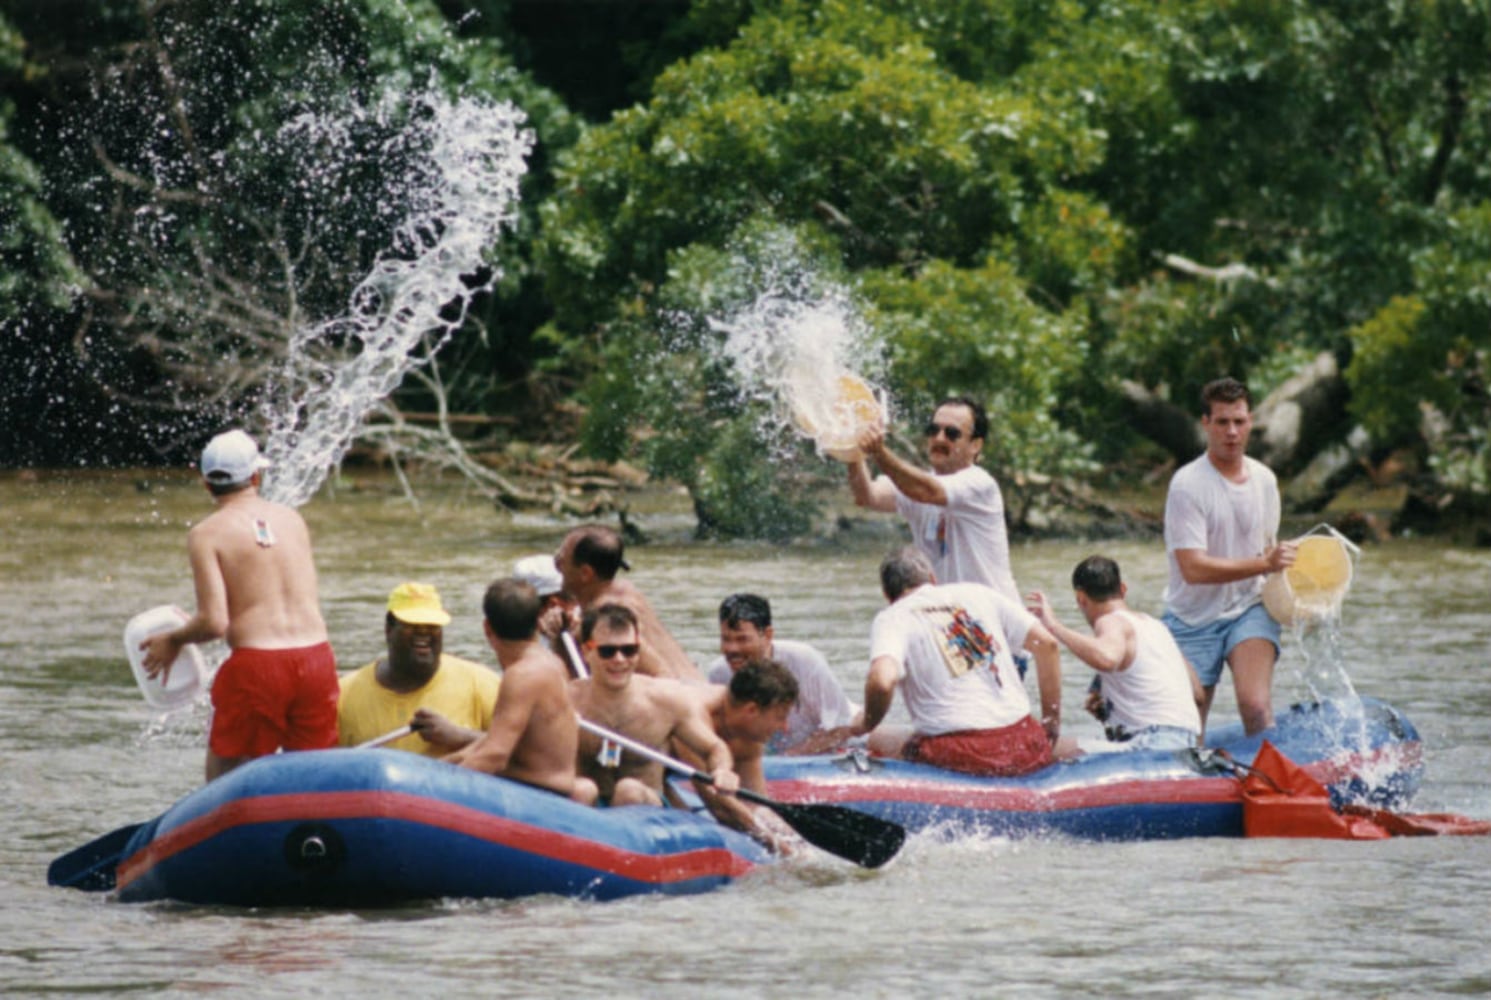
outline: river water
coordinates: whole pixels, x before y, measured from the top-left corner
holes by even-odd
[[[113,473],[65,475],[0,473],[0,651],[0,790],[7,808],[0,832],[0,994],[8,996],[107,994],[270,996],[966,996],[1374,996],[1490,994],[1491,838],[1424,838],[1365,843],[1281,840],[1099,844],[1054,840],[912,840],[897,863],[871,874],[823,857],[777,866],[712,895],[595,904],[543,897],[513,903],[446,901],[375,912],[265,911],[116,903],[104,896],[46,887],[50,859],[116,827],[150,818],[200,782],[205,713],[154,718],[135,687],[120,644],[124,622],[158,603],[192,604],[183,532],[211,503],[188,473]],[[1403,539],[1365,550],[1344,613],[1341,653],[1356,690],[1402,707],[1425,737],[1427,774],[1416,808],[1491,818],[1491,553]],[[483,587],[521,555],[553,550],[566,526],[543,518],[506,518],[454,485],[425,494],[418,509],[380,485],[342,481],[303,508],[316,540],[324,609],[343,669],[358,666],[380,652],[384,596],[402,578],[436,583],[456,618],[446,632],[447,651],[487,661],[477,612]],[[854,694],[863,681],[869,621],[880,605],[874,567],[896,539],[893,521],[842,540],[787,547],[690,543],[682,514],[646,517],[655,542],[629,551],[635,576],[688,650],[701,660],[714,654],[716,604],[728,591],[755,590],[773,600],[778,635],[816,642]],[[1019,584],[1046,589],[1069,622],[1076,618],[1067,583],[1070,566],[1099,546],[1048,541],[1014,549]],[[1102,544],[1123,565],[1133,605],[1154,611],[1164,581],[1164,553],[1155,541]],[[1068,733],[1097,734],[1079,710],[1087,669],[1065,658]],[[1305,695],[1299,648],[1288,641],[1274,692],[1279,707]],[[1233,718],[1234,701],[1221,691],[1215,718]]]

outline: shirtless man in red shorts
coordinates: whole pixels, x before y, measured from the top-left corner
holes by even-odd
[[[153,636],[141,644],[147,671],[152,677],[169,668],[184,645],[225,637],[232,653],[216,675],[211,694],[214,712],[206,763],[208,781],[253,758],[285,750],[323,749],[337,745],[338,682],[336,664],[319,606],[317,580],[308,529],[297,511],[259,497],[262,470],[268,466],[253,439],[239,429],[213,437],[204,450],[199,469],[217,509],[189,531],[188,546],[196,597],[196,612],[180,628]]]

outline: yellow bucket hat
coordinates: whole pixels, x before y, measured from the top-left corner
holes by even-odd
[[[451,621],[451,617],[444,609],[436,588],[431,585],[415,582],[405,582],[396,587],[389,595],[387,610],[399,620],[407,624],[445,626]]]

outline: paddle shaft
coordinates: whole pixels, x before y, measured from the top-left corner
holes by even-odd
[[[561,643],[565,654],[564,658],[573,676],[577,679],[584,679],[590,676],[588,668],[581,652],[573,635],[567,629],[560,632]]]
[[[413,730],[411,725],[406,724],[394,730],[356,745],[353,749],[377,748],[393,742],[411,734]]]
[[[629,751],[660,764],[676,773],[713,786],[716,782],[712,775],[697,769],[686,763],[644,744],[577,716],[580,727]],[[773,800],[742,787],[735,793],[741,798],[769,806],[777,805]]]
[[[739,789],[736,796],[771,809],[804,840],[828,852],[867,868],[878,868],[893,858],[904,844],[907,831],[900,825],[863,812],[832,804],[782,803],[746,789]],[[577,721],[583,729],[680,774],[708,784],[714,784],[713,777],[685,763],[582,718]]]

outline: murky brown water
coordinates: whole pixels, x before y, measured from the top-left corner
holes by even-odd
[[[119,638],[129,616],[162,602],[192,603],[183,532],[210,504],[189,474],[101,474],[31,479],[0,472],[0,793],[7,805],[0,833],[0,994],[128,993],[253,996],[360,995],[870,996],[1063,995],[1375,996],[1491,992],[1491,955],[1485,945],[1491,839],[1428,839],[1370,843],[1211,840],[1146,844],[980,841],[940,844],[915,839],[895,866],[870,875],[827,861],[780,867],[715,895],[597,905],[545,898],[513,903],[448,902],[379,913],[249,913],[167,905],[129,906],[44,885],[50,858],[112,828],[150,817],[199,783],[205,718],[188,713],[159,725],[134,687]],[[1425,735],[1428,775],[1417,807],[1491,817],[1491,552],[1450,550],[1432,542],[1398,541],[1366,551],[1345,610],[1344,656],[1357,689],[1403,707]],[[383,597],[403,577],[436,583],[456,617],[445,642],[450,651],[486,660],[476,611],[484,585],[521,555],[553,549],[565,526],[542,518],[506,519],[455,487],[425,495],[417,512],[402,497],[345,486],[304,509],[316,537],[325,611],[342,666],[355,667],[379,651]],[[779,635],[817,642],[853,691],[862,683],[870,617],[880,605],[873,568],[896,536],[889,527],[840,542],[787,547],[692,544],[682,514],[652,514],[656,543],[629,553],[635,572],[685,646],[701,660],[713,654],[715,604],[730,590],[753,589],[773,599]],[[1099,547],[1121,561],[1136,605],[1153,609],[1163,585],[1164,559],[1157,543],[1017,545],[1013,558],[1021,587],[1043,587],[1072,615],[1066,583],[1071,564]],[[1078,713],[1086,669],[1067,658],[1066,705],[1072,731],[1096,732]],[[1303,696],[1297,648],[1287,648],[1276,690],[1279,705]],[[1234,711],[1224,693],[1218,717]]]

